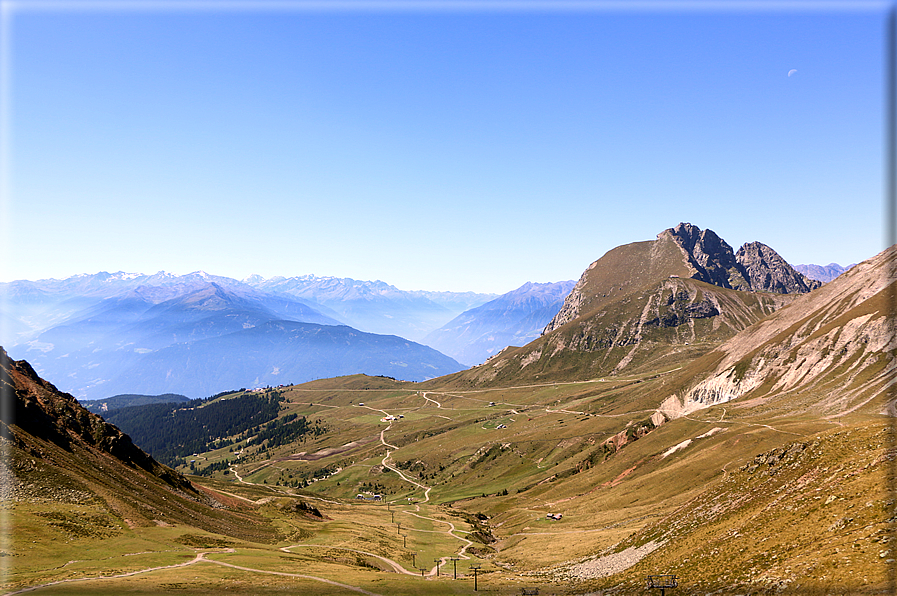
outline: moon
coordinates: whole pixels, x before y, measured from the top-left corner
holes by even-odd
[[[797,72],[797,69],[790,69],[787,75],[789,77],[793,75],[793,74]]]

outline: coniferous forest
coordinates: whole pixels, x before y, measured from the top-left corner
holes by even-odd
[[[239,440],[253,437],[253,444],[260,444],[267,440],[269,448],[297,440],[308,431],[317,436],[323,432],[323,427],[309,425],[305,418],[291,413],[279,420],[275,420],[282,407],[283,397],[279,391],[274,390],[263,394],[245,393],[237,397],[214,401],[219,395],[183,403],[149,404],[124,408],[106,413],[104,418],[130,435],[135,443],[163,463],[174,466],[184,463],[184,458],[192,454],[228,446]],[[219,437],[235,437],[239,439],[220,439]]]

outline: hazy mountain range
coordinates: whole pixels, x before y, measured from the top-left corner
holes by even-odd
[[[161,272],[151,275],[118,272],[78,275],[62,280],[18,281],[0,284],[5,300],[3,341],[14,357],[29,359],[41,374],[52,377],[79,398],[97,399],[118,393],[182,393],[196,398],[243,386],[274,385],[361,372],[410,380],[423,380],[479,364],[509,346],[523,346],[595,305],[610,301],[631,283],[626,276],[644,277],[644,267],[671,276],[702,281],[724,289],[790,294],[807,291],[820,285],[793,269],[770,247],[754,242],[736,252],[713,232],[682,223],[664,232],[668,253],[632,253],[640,265],[630,272],[587,272],[579,282],[529,283],[501,296],[469,292],[404,291],[384,282],[313,276],[234,279],[197,272],[181,276]],[[779,305],[779,298],[747,298],[737,292],[732,300],[752,302],[721,328],[736,331]],[[597,275],[607,278],[593,291],[584,291],[583,284]],[[679,316],[698,320],[694,305]],[[244,354],[240,359],[229,358],[232,349]],[[824,270],[832,274],[839,269],[832,264]],[[633,250],[622,246],[611,253]]]
[[[827,282],[831,281],[856,265],[855,263],[845,267],[831,262],[829,265],[823,266],[812,264],[801,264],[793,265],[794,269],[811,279],[823,282]]]
[[[470,292],[405,291],[381,281],[360,281],[348,278],[322,277],[311,275],[287,278],[277,277],[265,279],[255,275],[243,280],[247,285],[270,294],[297,299],[314,304],[320,311],[332,316],[345,324],[370,333],[391,334],[419,341],[432,330],[442,325],[460,312],[479,305],[495,297],[495,295]]]
[[[573,280],[553,283],[527,283],[519,288],[475,308],[466,311],[448,323],[424,337],[423,342],[467,365],[479,364],[509,345],[523,345],[538,337],[545,325],[557,314],[567,295],[574,285]]]
[[[365,325],[384,327],[383,321],[395,321],[396,331],[406,328],[421,315],[428,321],[422,328],[429,330],[457,315],[461,309],[493,297],[468,293],[406,293],[380,282],[358,282],[328,278],[304,278],[305,292],[341,309],[341,313],[315,301],[291,294],[286,289],[298,287],[296,280],[279,280],[281,291],[267,291],[233,279],[198,272],[183,276],[160,273],[151,276],[118,272],[76,276],[63,280],[17,281],[1,285],[5,295],[6,343],[14,356],[28,358],[40,373],[60,379],[64,387],[80,398],[100,398],[118,393],[181,393],[200,398],[229,388],[295,382],[328,376],[363,372],[419,381],[464,367],[433,349],[392,334],[382,335],[360,331],[345,324],[346,312]],[[234,348],[246,355],[240,359],[230,357]],[[257,277],[250,280],[259,285],[264,282]],[[346,298],[341,307],[337,295]]]

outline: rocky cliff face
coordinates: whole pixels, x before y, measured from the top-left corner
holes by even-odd
[[[711,230],[702,230],[690,223],[681,223],[675,227],[664,231],[660,235],[669,234],[682,250],[684,258],[696,271],[691,277],[717,286],[747,291],[787,294],[805,293],[822,286],[820,282],[809,279],[797,271],[770,247],[759,242],[746,243],[734,254],[731,247]]]
[[[751,290],[749,285],[730,245],[711,230],[703,230],[689,223],[680,223],[676,227],[665,230],[657,236],[669,235],[682,251],[683,257],[696,272],[689,277],[721,287],[743,290]]]

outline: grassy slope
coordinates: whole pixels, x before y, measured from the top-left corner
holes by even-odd
[[[758,454],[835,429],[838,423],[795,412],[770,418],[762,410],[718,406],[667,424],[612,453],[601,447],[606,439],[649,416],[671,375],[651,375],[578,383],[481,390],[427,392],[428,402],[412,385],[371,377],[350,377],[304,385],[287,392],[289,411],[320,417],[333,431],[302,447],[287,446],[263,457],[252,455],[235,467],[247,482],[269,483],[258,487],[235,482],[232,473],[200,482],[219,491],[218,500],[268,519],[278,532],[273,541],[239,539],[234,529],[222,528],[216,534],[238,553],[220,555],[222,561],[253,560],[247,567],[278,570],[292,557],[305,574],[318,574],[384,594],[412,593],[435,582],[374,570],[353,557],[341,559],[312,551],[288,555],[275,548],[302,542],[352,548],[389,556],[408,566],[411,550],[431,568],[433,558],[456,553],[462,542],[434,532],[447,526],[408,515],[419,505],[422,516],[448,519],[467,532],[472,528],[459,514],[484,512],[498,541],[489,548],[478,543],[488,574],[479,578],[502,593],[518,585],[540,585],[563,591],[570,581],[542,569],[658,535],[680,517],[688,517],[704,491],[744,490],[756,476],[740,470]],[[98,509],[87,534],[53,525],[45,513],[74,507],[70,504],[38,503],[16,508],[17,534],[14,563],[16,585],[30,585],[54,578],[140,568],[158,560],[180,563],[194,551],[179,536],[208,534],[179,519],[169,527],[128,527],[114,511]],[[708,545],[727,536],[741,517],[729,524],[680,527],[665,547],[622,576],[589,581],[583,586],[602,587],[636,581],[648,570],[673,570],[706,587],[749,580],[757,545],[752,542],[747,555],[724,551],[728,578],[714,571]],[[250,592],[288,586],[312,593],[337,593],[307,580],[260,576],[206,565],[158,572],[139,579],[106,581],[103,586],[141,586],[148,594],[167,585],[190,584],[197,594],[242,587]],[[870,536],[883,528],[884,499],[868,495],[884,487],[874,479],[880,468],[870,470],[856,489],[844,491],[840,509],[863,507]],[[424,493],[380,466],[387,449],[379,443],[382,411],[405,416],[386,433],[387,442],[399,446],[389,461],[417,465],[404,473],[431,487],[431,504],[420,504]],[[842,446],[826,452],[832,467],[846,464],[862,446],[872,459],[882,456],[887,446],[869,430],[841,436]],[[806,550],[795,561],[806,561],[809,551],[819,560],[811,570],[797,562],[789,565],[796,576],[807,577],[824,568],[827,581],[853,583],[833,552]],[[321,522],[289,513],[285,503],[311,490],[338,504],[311,500],[329,519]],[[277,481],[326,467],[343,470],[302,490],[275,485]],[[353,500],[363,483],[378,483],[389,500],[403,504],[395,515],[383,505]],[[312,462],[289,458],[294,454],[342,446],[356,440],[359,446]],[[780,538],[781,528],[763,523],[751,528],[753,542]],[[841,421],[848,429],[879,426],[866,414]],[[882,573],[871,559],[865,572],[870,586],[882,584]],[[760,512],[779,496],[771,488],[753,506]],[[411,542],[403,549],[393,519],[397,515]],[[691,437],[691,446],[664,458],[663,452]],[[55,593],[98,593],[71,584]],[[765,573],[776,580],[786,579],[782,565]],[[70,540],[65,549],[45,541],[50,536]],[[706,561],[707,565],[672,565],[684,559]],[[547,512],[564,513],[561,522],[544,519]],[[151,552],[123,560],[121,552]],[[233,457],[226,449],[204,457]],[[708,438],[695,438],[714,428],[724,428]],[[100,535],[112,523],[116,536]],[[86,559],[74,567],[63,565],[71,559]],[[40,546],[25,547],[30,536]],[[817,585],[805,579],[793,580],[802,585]],[[798,539],[781,537],[784,546]]]

